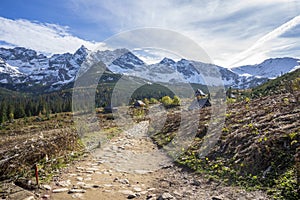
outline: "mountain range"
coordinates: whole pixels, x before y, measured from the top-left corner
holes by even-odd
[[[163,58],[160,62],[153,64],[147,64],[137,56],[127,49],[118,49],[92,52],[82,45],[75,53],[55,54],[51,56],[47,56],[40,54],[33,50],[22,47],[17,47],[10,49],[0,48],[0,85],[4,87],[8,86],[15,89],[21,86],[27,88],[38,86],[43,86],[49,90],[56,90],[61,88],[74,81],[77,74],[81,66],[89,66],[83,65],[88,58],[93,58],[93,60],[101,61],[107,66],[106,70],[115,74],[119,74],[141,78],[148,82],[180,83],[181,82],[194,83],[206,85],[213,85],[219,82],[221,76],[222,84],[236,88],[250,88],[254,87],[288,72],[295,70],[300,67],[300,60],[295,58],[274,58],[268,59],[259,64],[236,67],[231,69],[208,63],[204,63],[197,61],[183,59],[176,61],[169,58]]]

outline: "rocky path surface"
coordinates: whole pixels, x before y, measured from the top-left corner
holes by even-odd
[[[256,199],[269,199],[266,195],[260,192],[247,192],[237,188],[229,187],[225,187],[218,183],[206,179],[198,175],[184,170],[173,165],[171,159],[162,151],[157,148],[147,136],[148,122],[143,121],[137,124],[128,130],[123,132],[120,136],[112,140],[73,165],[65,169],[48,185],[42,185],[43,190],[39,198],[44,199],[66,200],[71,199],[103,200],[140,199],[158,200],[171,199],[210,199],[214,200],[223,199],[247,199],[251,200]]]

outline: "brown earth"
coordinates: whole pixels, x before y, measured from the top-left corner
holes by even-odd
[[[229,187],[214,179],[208,179],[203,176],[175,166],[163,149],[158,149],[148,136],[154,138],[160,148],[170,142],[176,135],[181,119],[188,119],[182,128],[183,132],[195,124],[200,124],[195,134],[196,138],[192,143],[187,155],[193,152],[197,154],[203,142],[202,138],[207,134],[207,127],[211,114],[210,108],[206,108],[199,111],[200,121],[185,117],[184,112],[181,117],[179,111],[169,111],[166,123],[160,132],[153,132],[153,127],[148,127],[148,121],[143,121],[134,125],[129,129],[117,134],[104,145],[80,159],[72,162],[62,170],[52,168],[53,179],[47,182],[48,176],[45,163],[40,169],[41,181],[40,189],[34,190],[30,193],[14,196],[22,193],[23,189],[14,185],[16,184],[24,188],[18,176],[25,177],[25,188],[30,180],[34,186],[34,179],[32,166],[49,156],[47,163],[51,162],[55,165],[62,165],[57,158],[62,158],[62,162],[66,161],[65,154],[72,155],[79,150],[78,139],[69,114],[62,117],[53,117],[51,124],[48,120],[23,123],[16,122],[2,129],[0,151],[1,179],[4,180],[0,194],[3,199],[25,199],[25,197],[40,199],[124,199],[128,198],[145,199],[171,198],[176,199],[269,199],[264,193],[258,191],[248,192],[236,187]],[[267,174],[266,170],[270,168],[278,173],[295,164],[296,149],[299,147],[300,107],[291,94],[283,94],[270,97],[265,97],[247,102],[232,103],[228,105],[225,124],[217,144],[207,156],[210,161],[217,157],[222,160],[223,164],[237,170],[241,175],[250,173],[261,178]],[[100,118],[107,129],[117,127],[111,120]],[[150,124],[155,127],[161,121],[157,112],[156,123],[152,115],[150,116]],[[56,189],[67,188],[64,192],[55,193]]]
[[[91,155],[62,171],[60,176],[56,177],[54,181],[50,185],[53,190],[47,192],[51,199],[87,199],[92,200],[101,199],[105,200],[112,199],[126,199],[130,198],[139,199],[223,199],[269,199],[266,195],[261,192],[247,192],[241,189],[233,187],[226,187],[219,182],[215,182],[197,174],[189,172],[173,165],[169,157],[162,151],[158,150],[146,133],[148,126],[148,122],[141,122],[119,135],[119,137],[113,139],[103,147]],[[52,192],[60,188],[67,188],[68,191],[57,193]],[[85,192],[83,193],[70,193],[75,187],[78,192]]]

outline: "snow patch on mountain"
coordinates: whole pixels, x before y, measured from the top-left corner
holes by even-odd
[[[263,62],[259,64],[253,65],[249,65],[233,68],[232,67],[232,71],[242,76],[246,74],[248,75],[255,76],[259,78],[266,78],[273,79],[284,74],[292,71],[298,68],[299,68],[299,59],[298,59],[286,57],[282,58],[274,58],[268,59]]]
[[[103,67],[100,71],[108,70],[114,73],[119,74],[127,75],[141,78],[148,82],[179,83],[183,82],[188,83],[195,83],[207,85],[220,85],[231,86],[237,88],[248,88],[256,86],[266,81],[270,78],[274,78],[280,75],[291,71],[300,67],[300,60],[292,58],[281,58],[269,59],[260,64],[244,66],[230,69],[225,68],[212,64],[183,59],[176,61],[169,58],[163,58],[160,62],[153,64],[147,64],[127,49],[120,49],[92,52],[82,45],[77,51],[73,53],[56,54],[48,57],[33,50],[20,47],[10,49],[0,48],[0,83],[25,83],[29,85],[39,84],[52,86],[59,89],[59,87],[70,83],[74,81],[75,77],[85,72],[94,64],[101,62]]]
[[[46,57],[46,56],[42,54],[38,54],[36,51],[20,47],[9,49],[0,48],[0,55],[1,61],[0,68],[0,73],[5,73],[9,75],[10,80],[5,81],[8,77],[8,76],[0,76],[1,82],[20,83],[40,84],[44,85],[59,84],[64,84],[74,80],[77,72],[83,62],[87,56],[89,52],[83,45],[73,54],[68,53],[60,54],[55,54],[50,57]]]
[[[22,75],[22,74],[18,69],[17,67],[12,66],[8,64],[1,58],[0,59],[0,73],[4,73],[9,74],[13,76],[15,76]]]

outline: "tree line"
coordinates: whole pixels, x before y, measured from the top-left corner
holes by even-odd
[[[50,114],[65,112],[72,112],[72,89],[67,89],[45,94],[38,94],[15,92],[0,88],[0,124],[6,121],[11,121],[19,118],[43,115],[50,116]],[[113,105],[118,106],[126,104],[128,105],[132,104],[136,100],[148,99],[150,101],[157,101],[157,99],[161,99],[166,96],[172,97],[169,99],[164,99],[163,103],[168,106],[180,104],[180,100],[176,97],[172,91],[166,87],[159,84],[147,84],[134,91],[129,100],[129,102],[125,102],[122,98],[127,91],[126,86],[118,92],[117,97],[113,99]],[[112,96],[115,86],[115,81],[99,83],[95,93],[95,108],[110,106],[112,103]],[[82,101],[75,110],[80,111],[88,110],[90,105],[86,105],[87,101],[85,99],[90,93],[87,88],[83,88],[80,92],[82,97]]]
[[[71,95],[67,93],[61,93],[55,92],[55,93],[39,95],[40,96],[34,96],[30,95],[26,96],[1,97],[0,102],[0,123],[4,123],[6,121],[11,121],[15,119],[34,116],[43,115],[49,116],[51,113],[55,113],[66,112],[71,111]]]

